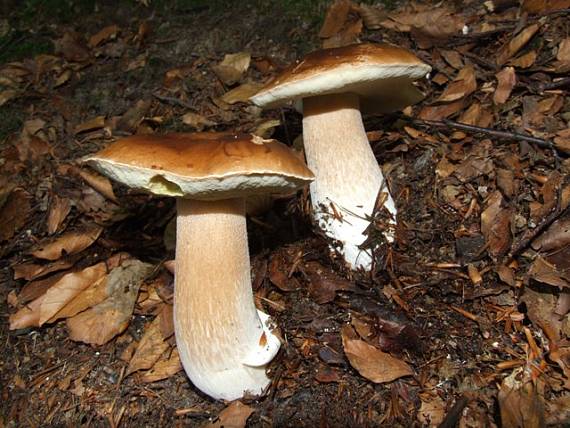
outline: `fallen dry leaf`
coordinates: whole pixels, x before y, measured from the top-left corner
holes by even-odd
[[[528,272],[528,276],[536,281],[556,287],[563,288],[570,288],[570,278],[565,277],[565,272],[568,268],[566,265],[559,268],[555,264],[540,256],[535,258]]]
[[[240,102],[245,103],[249,102],[249,98],[257,93],[263,86],[262,84],[251,82],[245,83],[235,88],[224,94],[221,98],[222,101],[226,103],[231,105]]]
[[[513,66],[519,68],[523,68],[523,69],[531,67],[535,62],[538,54],[535,50],[532,50],[516,58],[509,61],[508,63]]]
[[[165,343],[161,330],[161,321],[160,316],[157,316],[146,328],[143,336],[136,349],[135,353],[131,359],[125,375],[127,376],[139,370],[150,369],[158,361],[160,357],[170,346],[166,341]]]
[[[512,237],[510,226],[512,214],[512,208],[503,207],[503,198],[500,191],[495,191],[488,199],[486,208],[481,215],[481,230],[486,240],[489,254],[495,257],[503,255],[507,252],[511,245]]]
[[[493,96],[493,100],[496,105],[505,103],[508,99],[513,89],[516,84],[516,75],[514,67],[506,67],[495,75],[498,81],[498,84]]]
[[[341,334],[344,351],[350,363],[363,377],[376,383],[387,383],[404,376],[412,375],[413,371],[407,363],[401,360],[397,359],[375,347],[368,344],[364,341],[357,338],[351,327],[343,326]]]
[[[131,259],[111,271],[108,278],[108,283],[112,289],[110,296],[103,302],[77,315],[66,320],[71,340],[80,341],[85,343],[101,345],[107,342],[125,330],[129,324],[142,280],[154,270],[152,265]]]
[[[419,117],[424,120],[431,120],[435,121],[447,118],[455,114],[460,111],[464,108],[464,100],[460,98],[460,100],[450,103],[432,106],[424,106],[419,113]]]
[[[362,19],[364,26],[368,29],[372,30],[376,30],[381,28],[381,24],[387,17],[387,12],[379,8],[375,5],[371,5],[364,3],[354,6],[357,11]]]
[[[106,268],[105,263],[100,263],[78,272],[73,272],[65,275],[48,289],[45,293],[20,310],[16,313],[10,316],[10,330],[33,326],[40,326],[52,317],[71,300],[78,294],[106,274]]]
[[[538,24],[532,24],[521,31],[514,37],[508,42],[500,48],[497,54],[496,59],[496,64],[500,66],[507,62],[511,58],[523,47],[528,43],[528,42],[536,33],[541,26]]]
[[[0,209],[0,242],[5,241],[13,237],[17,231],[25,225],[31,210],[30,196],[24,189],[17,188],[8,193],[3,204]]]
[[[563,9],[570,8],[570,0],[524,0],[522,3],[522,9],[529,13],[537,13],[546,12]]]
[[[244,428],[246,424],[247,420],[254,411],[253,408],[238,401],[234,401],[219,413],[217,420],[203,425],[202,428]]]
[[[58,231],[63,222],[71,210],[71,201],[67,198],[61,197],[57,195],[53,195],[51,199],[50,204],[49,212],[47,220],[47,230],[49,235],[51,235]]]
[[[351,8],[351,0],[336,0],[333,4],[329,6],[323,24],[319,33],[319,38],[329,38],[340,32],[346,21]]]
[[[16,90],[10,89],[6,89],[8,90],[0,91],[0,106],[4,105],[5,104],[9,101],[16,98],[20,93]]]
[[[474,68],[470,65],[468,65],[461,69],[456,77],[446,88],[437,100],[437,102],[449,102],[459,100],[472,93],[477,89],[476,77]]]
[[[170,357],[156,362],[151,369],[145,372],[140,376],[140,380],[145,383],[156,382],[170,377],[177,373],[183,369],[177,349],[174,349]]]
[[[532,427],[541,427],[544,420],[544,397],[541,391],[543,382],[539,379],[534,382],[530,379],[530,374],[522,368],[514,369],[512,374],[505,378],[502,383],[498,395],[502,426],[507,427],[521,428]]]
[[[184,114],[181,119],[184,124],[189,126],[198,131],[202,131],[205,128],[214,126],[216,123],[199,114],[191,112],[187,112],[189,113]]]
[[[444,400],[436,394],[423,393],[425,394],[420,394],[421,405],[418,414],[418,419],[422,426],[437,427],[443,422],[446,414],[446,404]]]
[[[72,259],[61,259],[51,263],[46,264],[28,263],[24,263],[13,266],[14,272],[14,279],[19,279],[32,280],[40,278],[49,274],[55,272],[67,269],[73,266],[76,261]]]
[[[76,167],[71,167],[69,172],[80,177],[91,187],[111,201],[116,203],[117,199],[114,193],[112,185],[110,180],[106,177],[100,174],[90,170],[81,169]]]
[[[40,243],[37,249],[30,253],[35,257],[47,260],[56,260],[65,255],[70,255],[78,253],[89,247],[91,245],[97,240],[103,230],[103,228],[97,225],[86,227],[80,230],[66,233],[48,243]]]
[[[251,54],[244,52],[233,54],[226,54],[222,62],[212,67],[219,79],[226,85],[233,85],[241,79],[249,67],[251,60]]]
[[[76,126],[74,130],[74,134],[78,134],[95,130],[103,128],[105,125],[105,116],[98,116]]]
[[[353,283],[334,273],[334,271],[327,269],[318,262],[309,262],[305,264],[303,271],[307,276],[309,285],[308,286],[308,290],[311,297],[316,303],[321,304],[327,303],[334,300],[337,291],[350,291],[356,289]]]
[[[570,245],[570,218],[566,217],[555,221],[548,229],[532,242],[532,246],[535,250],[539,250],[545,252],[561,249],[566,246]]]
[[[444,39],[452,35],[460,33],[465,24],[464,19],[457,13],[443,6],[444,7],[430,7],[423,10],[418,10],[396,14],[390,14],[387,20],[382,22],[383,27],[403,32],[408,32],[414,30],[434,38]]]
[[[116,38],[120,28],[116,25],[111,25],[104,28],[94,35],[90,37],[88,44],[89,47],[92,48],[96,47],[105,42],[112,40]]]

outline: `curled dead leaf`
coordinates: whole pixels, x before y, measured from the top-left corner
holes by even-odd
[[[166,341],[165,343],[161,330],[161,317],[157,316],[146,328],[143,336],[136,349],[135,353],[131,359],[125,375],[127,376],[139,370],[146,369],[150,369],[158,361],[161,356],[170,346]]]
[[[351,327],[344,326],[341,333],[344,351],[350,363],[363,377],[376,383],[387,383],[402,377],[412,375],[413,371],[407,363],[392,356],[368,344],[364,341],[357,338]]]
[[[234,54],[226,54],[222,62],[212,67],[219,79],[226,85],[233,85],[241,79],[249,67],[251,60],[251,55],[247,51]]]
[[[129,324],[142,280],[152,272],[154,266],[135,260],[128,260],[120,266],[114,269],[109,273],[108,282],[111,292],[106,300],[99,304],[66,320],[71,339],[77,341],[93,344],[102,345],[124,331]]]
[[[40,244],[38,249],[34,250],[31,254],[37,258],[55,261],[64,255],[70,255],[78,253],[89,247],[91,245],[98,239],[103,229],[101,226],[89,226],[77,231],[66,233],[48,243]]]

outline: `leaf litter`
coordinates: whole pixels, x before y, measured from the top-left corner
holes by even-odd
[[[53,54],[39,54],[0,65],[0,108],[16,111],[23,118],[3,138],[1,153],[0,233],[3,269],[0,307],[10,323],[0,334],[5,345],[0,371],[1,403],[0,424],[76,424],[85,413],[94,422],[113,426],[160,425],[242,426],[309,426],[482,425],[523,426],[567,423],[570,383],[568,206],[570,201],[568,111],[570,44],[565,27],[570,3],[563,1],[527,0],[523,2],[401,3],[394,8],[337,0],[318,12],[325,21],[320,29],[312,20],[284,20],[288,26],[255,26],[261,37],[249,38],[251,22],[268,20],[263,11],[235,5],[220,13],[212,7],[188,12],[170,20],[154,12],[152,1],[116,7],[132,16],[128,23],[103,5],[74,29],[54,21],[47,28],[55,47]],[[247,100],[263,84],[304,53],[320,46],[340,46],[357,41],[385,41],[409,48],[434,67],[430,80],[417,83],[426,100],[390,117],[365,117],[366,128],[399,209],[396,243],[377,253],[374,273],[351,272],[327,252],[327,242],[310,226],[307,192],[278,199],[249,221],[256,305],[273,316],[284,340],[282,351],[269,368],[272,385],[265,398],[218,404],[197,393],[184,376],[174,341],[172,319],[172,245],[164,243],[165,228],[174,215],[173,202],[117,186],[79,163],[79,159],[124,135],[173,131],[234,130],[272,135],[292,146],[301,133],[300,116],[291,109],[262,112]]]

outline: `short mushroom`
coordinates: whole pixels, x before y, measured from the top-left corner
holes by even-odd
[[[307,162],[316,177],[310,188],[313,211],[316,222],[328,236],[342,243],[340,250],[348,264],[353,268],[371,269],[372,255],[369,249],[365,250],[359,248],[366,238],[365,231],[369,226],[379,192],[388,193],[385,203],[395,222],[396,214],[395,204],[387,189],[382,172],[371,148],[363,125],[361,112],[383,113],[395,111],[422,100],[423,95],[411,82],[427,75],[431,68],[407,50],[386,44],[356,44],[347,46],[320,50],[312,53],[287,69],[252,97],[251,101],[261,107],[268,108],[280,106],[290,101],[302,100],[303,120],[303,137]],[[392,241],[394,233],[387,233],[387,238]]]
[[[239,398],[245,394],[258,395],[270,384],[264,368],[279,350],[280,342],[269,326],[268,317],[255,308],[251,283],[244,198],[253,195],[294,190],[310,182],[314,177],[300,158],[286,146],[274,140],[266,140],[247,134],[213,133],[144,135],[123,138],[85,160],[91,165],[114,180],[134,188],[144,189],[158,195],[177,197],[177,222],[174,312],[176,341],[184,369],[195,386],[213,398],[231,400]]]

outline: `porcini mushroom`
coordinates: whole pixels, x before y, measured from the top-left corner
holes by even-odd
[[[396,221],[396,206],[386,187],[383,175],[368,141],[362,121],[361,111],[379,113],[392,112],[417,102],[424,96],[411,82],[427,75],[431,68],[407,50],[385,44],[357,44],[347,46],[320,50],[312,53],[287,69],[252,97],[251,101],[261,107],[268,108],[280,106],[290,101],[302,101],[303,121],[303,137],[307,163],[317,178],[310,186],[310,191],[314,217],[317,223],[328,236],[342,243],[340,250],[348,264],[355,268],[361,267],[368,271],[371,267],[372,252],[359,248],[366,238],[364,231],[368,228],[379,192],[389,193],[384,205]],[[394,235],[389,233],[386,238],[392,240]]]
[[[281,192],[296,189],[310,182],[314,177],[303,162],[286,146],[274,140],[266,140],[247,134],[214,133],[143,135],[121,139],[86,160],[90,165],[115,180],[134,188],[144,189],[158,195],[177,197],[177,222],[174,315],[176,340],[183,367],[195,386],[213,398],[231,400],[239,398],[248,393],[254,395],[262,393],[269,383],[264,367],[278,352],[281,343],[268,325],[268,316],[256,309],[252,294],[244,198],[256,194]]]

